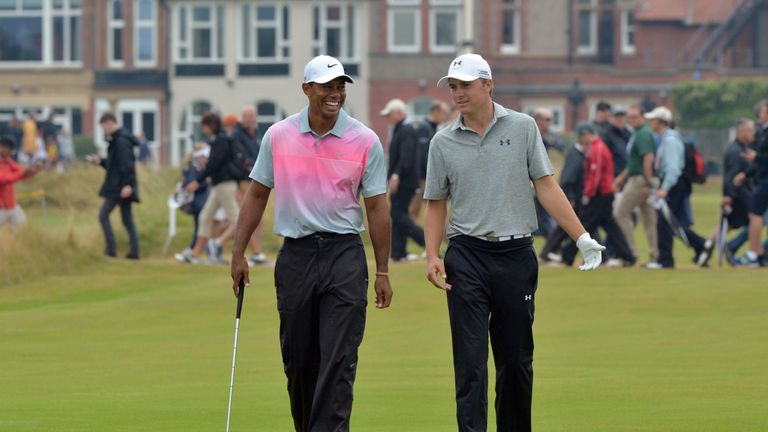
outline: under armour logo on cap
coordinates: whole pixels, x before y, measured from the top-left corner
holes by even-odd
[[[336,59],[330,56],[325,55],[321,55],[314,58],[305,66],[304,73],[304,83],[313,83],[324,84],[340,77],[344,78],[345,82],[353,83],[352,78],[346,74],[343,65]]]
[[[445,86],[450,78],[454,78],[463,81],[473,81],[479,78],[488,79],[492,79],[491,69],[486,60],[481,56],[477,54],[465,54],[458,57],[454,60],[449,68],[448,74],[439,80],[437,86]]]

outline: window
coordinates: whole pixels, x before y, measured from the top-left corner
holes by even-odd
[[[123,66],[124,62],[123,53],[123,38],[125,23],[123,17],[123,0],[110,0],[108,9],[109,37],[108,47],[109,51],[108,57],[110,66],[115,67]]]
[[[453,53],[457,51],[460,31],[460,21],[461,13],[458,7],[449,8],[447,7],[435,7],[430,12],[430,51],[437,53]]]
[[[577,7],[578,24],[577,26],[578,32],[577,54],[593,55],[597,53],[597,0],[578,0]]]
[[[431,107],[435,103],[435,99],[431,98],[417,98],[410,101],[408,105],[410,116],[409,114],[410,119],[414,122],[420,122],[424,120],[429,114]]]
[[[501,44],[500,51],[504,54],[519,54],[521,50],[521,23],[520,0],[503,0],[502,7],[500,12],[501,26]]]
[[[415,7],[394,7],[404,3],[401,1],[389,0],[390,7],[388,11],[387,42],[389,52],[396,53],[418,53],[421,48],[421,14],[418,6],[418,2],[414,3]]]
[[[621,53],[627,55],[632,55],[636,53],[635,40],[635,16],[634,11],[628,10],[621,11]]]
[[[209,62],[221,62],[224,55],[224,31],[223,27],[224,13],[224,7],[220,5],[216,6],[195,3],[178,5],[176,10],[175,55],[178,62],[194,63]]]
[[[0,0],[0,58],[2,62],[14,65],[54,65],[80,66],[82,58],[82,15],[81,0],[55,0],[51,1],[35,0]]]
[[[135,40],[134,44],[135,62],[137,66],[154,66],[156,62],[156,17],[157,9],[156,0],[135,0],[134,23],[134,30]]]
[[[242,21],[242,46],[241,55],[243,60],[260,61],[286,61],[290,57],[289,28],[290,19],[288,6],[254,4],[252,5],[243,5],[241,17]]]
[[[314,55],[326,54],[337,58],[343,62],[358,62],[357,30],[356,23],[360,22],[356,15],[356,7],[350,2],[349,4],[326,4],[313,7],[313,39]]]
[[[274,103],[270,101],[262,101],[255,104],[258,117],[257,133],[259,137],[263,137],[267,130],[275,123],[283,119],[287,116],[285,112],[279,109],[279,107]]]

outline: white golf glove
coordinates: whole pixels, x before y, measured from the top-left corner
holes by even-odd
[[[580,270],[585,271],[593,270],[599,267],[602,261],[601,252],[605,250],[606,248],[593,239],[591,237],[589,233],[584,233],[577,240],[576,244],[582,255],[585,262],[579,267]]]

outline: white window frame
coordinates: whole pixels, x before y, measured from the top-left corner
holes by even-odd
[[[430,0],[429,3],[433,6],[456,6],[461,5],[463,0]]]
[[[342,55],[336,57],[342,62],[357,63],[360,58],[360,30],[361,21],[359,18],[360,15],[359,8],[355,1],[344,3],[345,2],[319,3],[312,7],[319,8],[319,27],[318,31],[319,39],[312,39],[312,46],[316,52],[323,54],[327,54],[325,35],[328,28],[340,28],[342,33],[341,44],[341,49]],[[326,10],[330,7],[341,7],[341,16],[339,22],[329,22],[326,18]],[[354,33],[353,38],[355,45],[352,47],[353,55],[347,55],[349,48],[346,37],[349,25],[354,25]],[[348,17],[348,7],[353,7],[353,17]]]
[[[514,13],[513,18],[513,30],[514,28],[513,36],[514,44],[506,43],[503,39],[503,32],[501,36],[500,50],[501,54],[514,55],[521,53],[521,37],[522,33],[521,28],[522,22],[520,1],[516,0],[514,4],[510,5],[506,4],[503,5],[500,11],[500,18],[501,22],[499,27],[503,30],[505,15],[506,11],[511,11]]]
[[[586,6],[582,5],[577,5],[577,14],[576,19],[579,32],[581,31],[580,21],[581,17],[581,12],[586,11],[590,13],[589,22],[590,20],[590,45],[580,45],[581,34],[579,33],[577,37],[577,47],[576,52],[580,55],[596,55],[598,50],[597,43],[597,31],[598,11],[597,7],[598,5],[597,0],[590,0],[590,5]]]
[[[0,11],[0,17],[18,18],[31,17],[40,17],[41,21],[42,41],[42,55],[41,60],[27,61],[12,61],[0,60],[0,69],[33,68],[40,68],[53,66],[65,68],[82,68],[83,45],[82,40],[83,16],[83,8],[82,1],[79,8],[71,8],[70,1],[66,0],[61,9],[54,9],[50,1],[43,0],[41,9],[31,10],[24,10],[21,6],[21,0],[16,0],[17,5],[15,10],[6,10]],[[64,24],[64,60],[54,60],[53,43],[53,17],[62,17]],[[80,16],[80,34],[76,35],[80,40],[80,60],[72,60],[71,44],[72,40],[71,18]]]
[[[460,38],[462,34],[462,11],[457,8],[436,7],[430,9],[430,51],[433,53],[454,53],[457,51]],[[437,45],[437,13],[451,13],[454,15],[456,23],[456,40],[453,45]]]
[[[283,25],[287,8],[288,16],[290,19],[290,6],[285,3],[259,3],[251,1],[242,5],[240,10],[242,15],[246,7],[250,8],[249,14],[250,20],[248,24],[248,28],[242,28],[240,34],[239,42],[240,46],[238,53],[240,61],[249,62],[278,63],[284,63],[291,57],[284,54],[286,48],[290,49],[290,33],[284,39],[285,30]],[[274,57],[258,57],[258,40],[256,35],[259,28],[274,28],[276,31],[276,48]],[[275,7],[275,19],[272,21],[257,21],[256,8],[266,6]],[[249,38],[250,42],[250,52],[245,53],[245,38]],[[243,26],[243,20],[240,18],[240,25]]]
[[[418,6],[421,4],[421,0],[387,0],[388,5],[395,6]],[[454,1],[456,0],[452,0],[450,1]]]
[[[636,52],[636,45],[635,40],[630,45],[630,33],[633,37],[636,37],[636,22],[630,25],[629,20],[630,13],[634,16],[634,10],[622,10],[621,13],[621,53],[624,55],[634,55]]]
[[[158,47],[157,40],[157,23],[158,7],[157,0],[150,0],[152,9],[152,20],[141,20],[139,13],[139,9],[141,0],[134,0],[134,26],[133,30],[134,36],[134,65],[140,67],[152,67],[156,66],[158,57],[157,52]],[[149,61],[140,59],[140,44],[139,29],[150,29],[152,32],[152,57]]]
[[[259,124],[269,123],[272,125],[286,118],[286,113],[276,101],[268,99],[262,99],[257,101],[252,105],[256,111],[258,116],[257,125],[257,130]],[[270,104],[274,106],[275,114],[273,115],[268,115],[257,112],[260,104]]]
[[[114,0],[108,0],[107,14],[108,30],[108,38],[107,58],[109,67],[116,68],[124,67],[125,63],[125,52],[124,48],[125,44],[125,14],[126,0],[120,0],[121,4],[121,10],[123,14],[118,20],[114,18]],[[119,29],[121,33],[121,40],[122,44],[121,51],[121,60],[115,60],[114,45],[114,31]]]
[[[401,8],[389,8],[387,19],[387,42],[388,52],[393,53],[417,53],[421,51],[421,34],[422,30],[421,25],[421,10],[418,8]],[[395,33],[394,26],[394,14],[409,13],[413,15],[415,25],[414,29],[415,39],[413,45],[396,45],[394,37]]]
[[[224,37],[224,30],[217,25],[225,20],[219,16],[220,12],[226,15],[226,11],[223,5],[215,3],[197,3],[189,2],[176,4],[173,13],[173,55],[174,63],[187,64],[214,64],[223,63],[225,54],[224,51],[225,41],[220,41],[220,36]],[[192,37],[195,29],[202,29],[208,27],[211,31],[211,57],[207,58],[199,58],[193,57],[194,47]],[[210,20],[206,23],[197,23],[193,21],[192,10],[196,7],[206,7],[210,9]],[[179,16],[182,12],[186,15],[186,32],[184,41],[180,39],[182,29],[179,20]],[[179,53],[181,48],[186,48],[187,52],[186,57],[182,58]]]

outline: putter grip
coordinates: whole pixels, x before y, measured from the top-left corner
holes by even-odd
[[[237,305],[236,318],[239,319],[241,315],[243,301],[244,295],[244,291],[245,287],[243,279],[242,278],[239,282],[239,292],[238,296]]]

